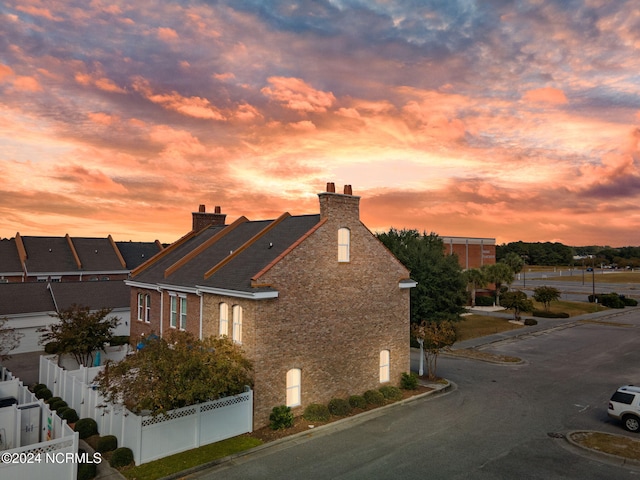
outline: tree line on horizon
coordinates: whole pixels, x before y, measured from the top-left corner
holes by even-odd
[[[604,264],[619,268],[640,268],[640,247],[629,246],[616,248],[605,246],[568,246],[558,242],[529,242],[517,241],[496,246],[496,261],[500,261],[510,253],[514,253],[522,257],[528,265],[546,265],[551,266],[582,265],[584,259],[585,265],[593,264],[598,265]]]

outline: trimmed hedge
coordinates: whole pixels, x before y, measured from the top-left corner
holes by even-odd
[[[384,404],[385,400],[384,396],[380,391],[376,390],[367,390],[363,395],[367,403],[373,405],[380,405]]]
[[[338,398],[334,398],[330,400],[328,405],[328,409],[331,414],[335,416],[346,416],[351,412],[352,408],[348,401],[344,399]]]
[[[110,460],[110,465],[114,468],[121,468],[129,465],[134,462],[133,452],[130,448],[124,447],[120,447],[114,450]]]
[[[402,399],[403,395],[400,389],[397,387],[389,385],[386,385],[378,389],[385,399],[392,401],[396,401]]]
[[[610,293],[608,294],[599,294],[593,295],[589,295],[588,299],[592,304],[595,300],[603,306],[610,308],[621,309],[626,307],[624,297],[615,293]]]
[[[105,435],[107,436],[102,436],[97,440],[96,450],[101,453],[107,452],[114,451],[118,448],[117,441],[117,437],[113,435]]]
[[[46,384],[38,383],[31,388],[31,390],[34,394],[44,389],[48,388]]]
[[[305,408],[303,415],[304,418],[309,421],[319,421],[321,422],[328,421],[330,417],[330,413],[328,407],[325,405],[314,403],[312,403]]]
[[[538,323],[538,321],[532,318],[526,318],[524,321],[524,325],[526,326],[530,326],[537,325]]]
[[[44,388],[35,393],[36,398],[41,399],[45,401],[49,400],[53,395],[51,391],[47,388]]]
[[[269,418],[270,420],[270,428],[273,430],[277,430],[289,428],[294,425],[294,416],[292,412],[290,407],[283,405],[273,407],[273,408]]]
[[[74,430],[79,433],[79,438],[84,439],[94,435],[98,434],[98,428],[97,423],[94,419],[90,418],[83,418],[76,421],[75,425]]]
[[[349,397],[349,403],[352,408],[356,408],[364,410],[367,406],[367,403],[363,396],[359,395],[353,395]]]
[[[49,406],[51,410],[57,411],[58,409],[59,408],[64,407],[68,407],[68,403],[61,399],[53,402],[49,402]]]
[[[475,301],[475,305],[478,306],[493,306],[495,302],[495,298],[492,296],[476,296]]]
[[[413,372],[403,372],[401,378],[400,384],[402,389],[407,390],[416,390],[418,387],[418,376]]]
[[[97,473],[97,463],[78,463],[77,470],[77,480],[90,480],[96,477]],[[78,452],[81,457],[88,452],[82,449],[78,449]]]
[[[62,413],[58,415],[60,415],[62,419],[67,421],[67,423],[74,423],[78,421],[79,417],[76,411],[72,408],[68,408]]]
[[[569,318],[570,316],[568,313],[564,312],[553,312],[542,310],[533,310],[532,313],[533,316],[544,318]]]

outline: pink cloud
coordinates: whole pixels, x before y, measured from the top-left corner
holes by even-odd
[[[174,29],[166,27],[161,27],[157,29],[157,34],[159,39],[163,40],[168,42],[177,40],[179,37],[177,33]]]
[[[547,103],[559,105],[569,103],[563,91],[559,89],[551,87],[544,87],[527,91],[523,97],[525,101],[537,103]]]
[[[331,92],[325,92],[315,89],[299,78],[271,77],[268,80],[272,87],[264,87],[261,91],[264,95],[284,104],[286,108],[303,113],[312,112],[320,113],[325,112],[332,106],[336,99]]]

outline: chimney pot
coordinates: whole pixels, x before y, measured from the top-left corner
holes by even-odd
[[[204,204],[200,204],[202,205],[199,205],[199,209],[198,211],[202,213],[207,211],[206,210],[206,209]]]
[[[326,187],[326,191],[330,193],[335,193],[335,184],[332,182],[328,182]]]
[[[215,206],[214,211],[214,213],[219,214],[221,213],[221,207],[219,206]]]
[[[350,185],[345,185],[344,188],[344,194],[347,195],[352,195],[352,186]]]

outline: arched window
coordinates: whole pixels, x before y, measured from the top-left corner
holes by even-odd
[[[242,322],[243,312],[242,307],[238,305],[234,305],[232,308],[232,322],[233,320],[232,329],[232,340],[237,343],[242,344]]]
[[[224,303],[220,303],[219,308],[220,317],[219,318],[219,335],[224,336],[228,336],[229,332],[229,313],[228,304]]]
[[[381,383],[388,382],[390,378],[390,350],[382,350],[380,353],[379,374]]]
[[[338,231],[338,262],[350,262],[350,230],[347,228],[340,228]]]
[[[301,404],[301,369],[290,369],[286,375],[286,406],[291,407],[297,406]]]

